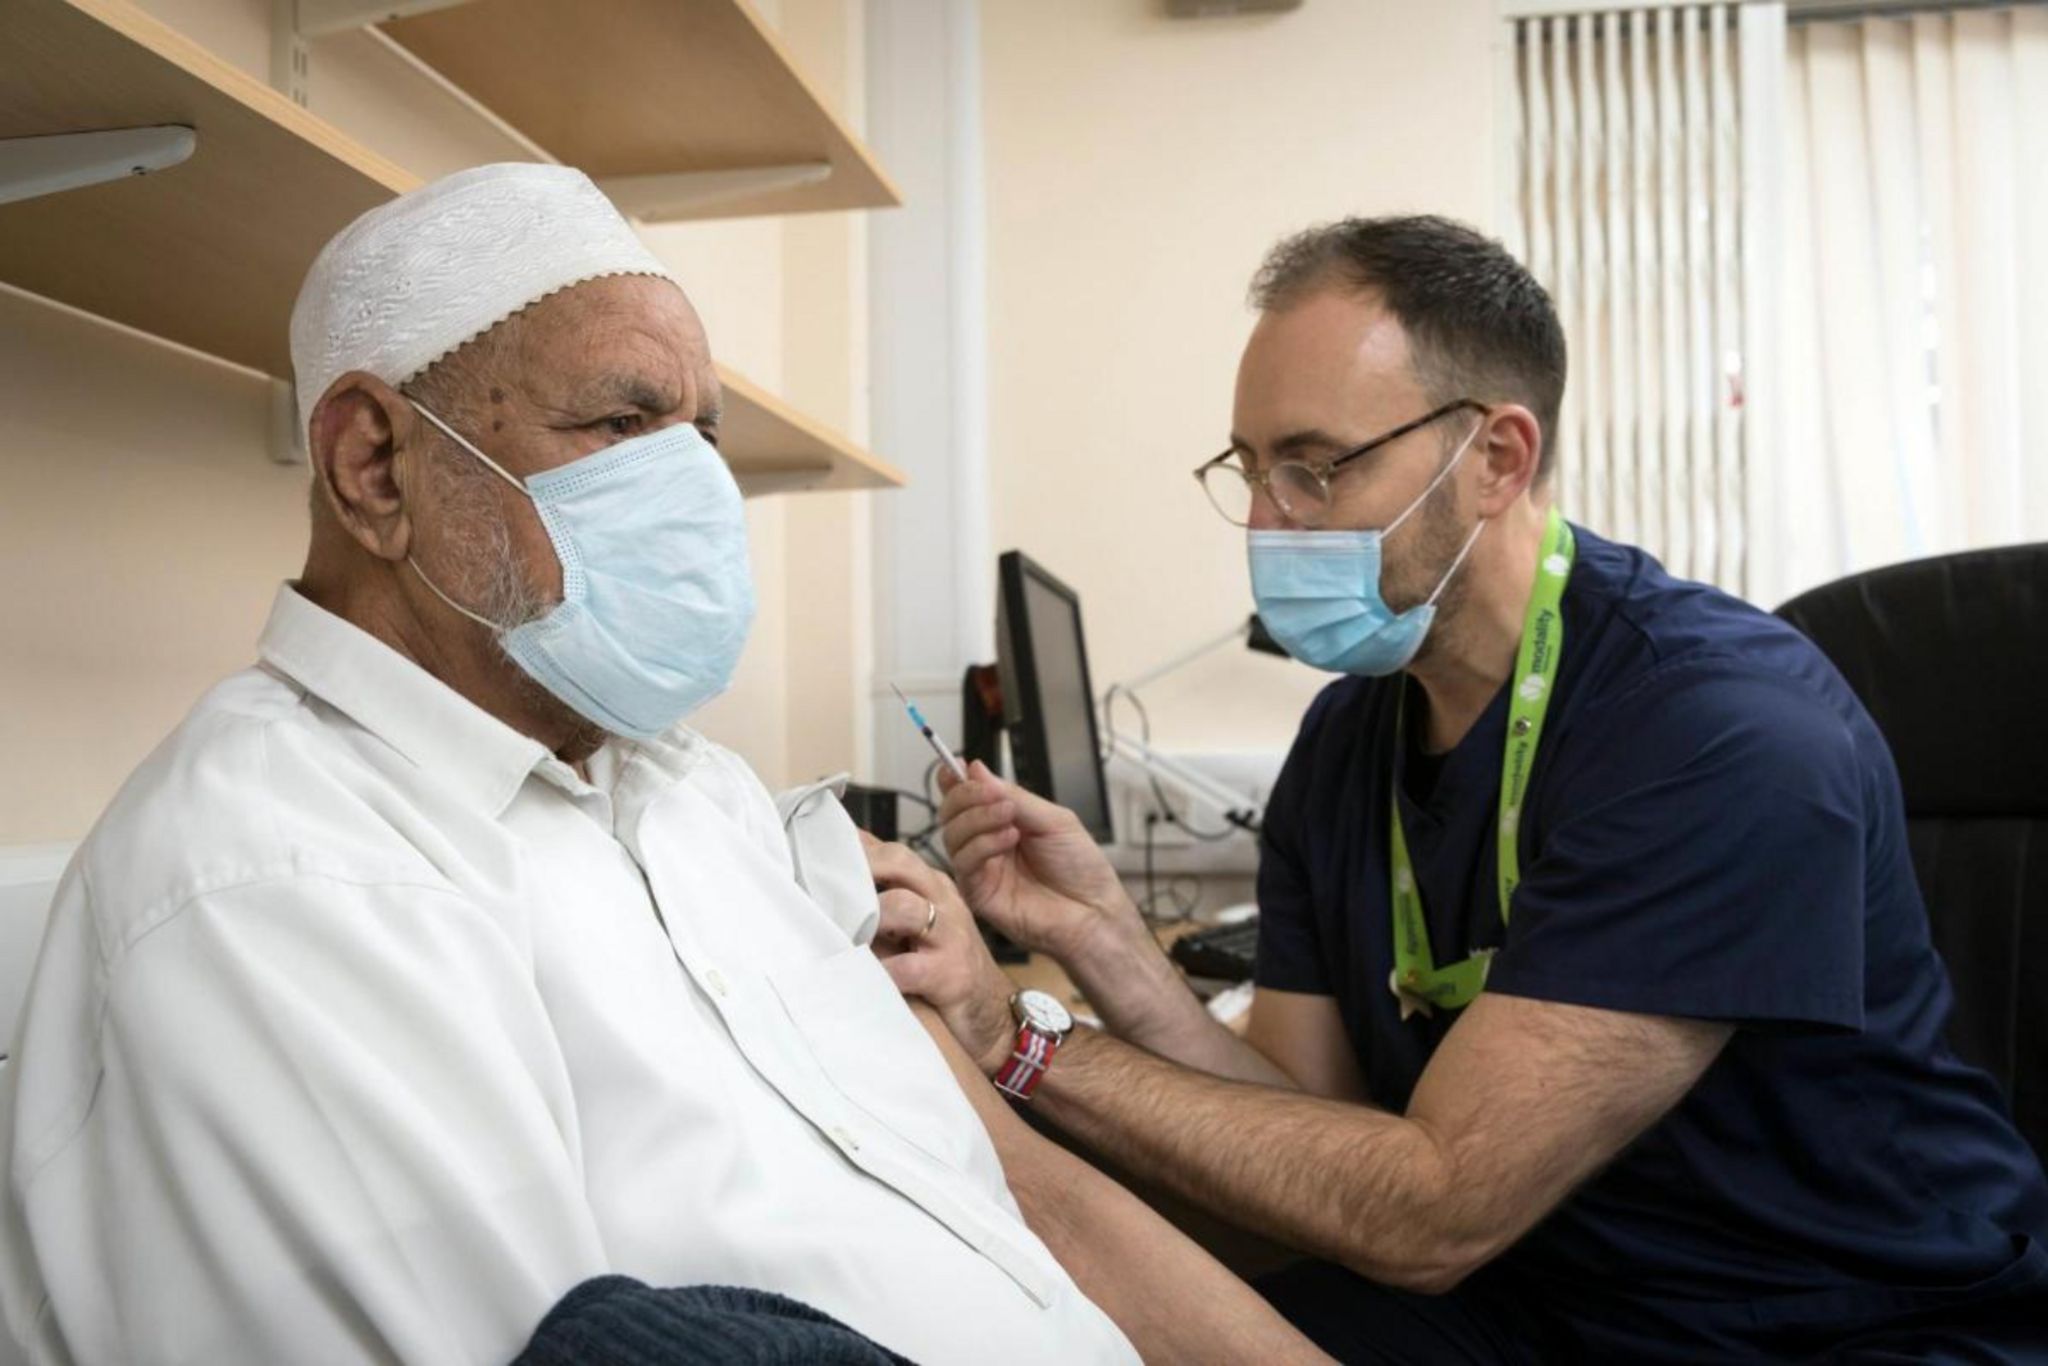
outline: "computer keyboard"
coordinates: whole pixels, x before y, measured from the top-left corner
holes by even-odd
[[[1257,919],[1254,918],[1195,931],[1177,940],[1171,947],[1170,958],[1189,975],[1230,981],[1243,981],[1252,977],[1257,943]]]

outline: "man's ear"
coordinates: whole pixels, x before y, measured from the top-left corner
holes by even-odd
[[[1540,425],[1529,409],[1517,404],[1502,404],[1489,408],[1483,429],[1475,438],[1476,453],[1482,457],[1478,491],[1480,515],[1490,518],[1500,515],[1534,484],[1540,464],[1544,441]]]
[[[398,471],[399,454],[424,440],[423,428],[406,399],[386,382],[365,372],[352,371],[337,378],[316,403],[308,425],[309,458],[321,496],[343,529],[374,556],[391,561],[402,560],[409,550],[410,530],[406,493]]]

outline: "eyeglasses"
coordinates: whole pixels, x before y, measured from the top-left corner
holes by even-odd
[[[1320,528],[1327,521],[1333,506],[1331,479],[1338,469],[1363,456],[1455,412],[1469,409],[1485,414],[1487,406],[1469,398],[1450,402],[1415,420],[1380,435],[1322,462],[1284,460],[1258,471],[1247,469],[1237,458],[1240,453],[1234,448],[1219,454],[1193,471],[1213,506],[1229,523],[1248,527],[1257,496],[1262,492],[1287,521],[1306,528]]]

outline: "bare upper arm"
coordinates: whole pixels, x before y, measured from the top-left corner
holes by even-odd
[[[1362,1102],[1368,1099],[1367,1086],[1334,997],[1324,995],[1259,988],[1254,995],[1245,1041],[1307,1092],[1333,1099]]]
[[[1484,992],[1472,1003],[1438,1048],[1415,1088],[1406,1117],[1428,1134],[1442,1161],[1447,1190],[1461,1191],[1474,1203],[1465,1214],[1472,1265],[1505,1248],[1677,1103],[1709,1067],[1734,1031],[1727,1024],[1634,1014]]]

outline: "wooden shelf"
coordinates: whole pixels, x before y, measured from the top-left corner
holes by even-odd
[[[728,367],[719,366],[724,395],[721,447],[743,489],[751,495],[800,490],[839,490],[898,487],[907,482],[902,471],[860,448],[843,436],[809,418]]]
[[[701,218],[894,206],[901,197],[873,156],[832,113],[794,66],[776,35],[744,0],[471,0],[463,4],[385,23],[381,31],[558,160],[597,178],[725,172],[827,163],[831,174],[819,183],[722,197],[677,216]]]
[[[278,376],[290,374],[287,323],[303,274],[326,239],[356,215],[419,183],[416,177],[351,140],[285,98],[123,0],[0,0],[0,138],[179,123],[198,130],[198,146],[189,160],[166,171],[0,206],[0,280],[218,357]]]
[[[161,172],[0,206],[0,281],[275,377],[290,376],[288,322],[299,284],[321,245],[356,215],[418,184],[419,180],[123,0],[0,0],[0,138],[176,123],[196,129],[199,143],[190,160]],[[725,452],[750,493],[902,484],[902,474],[731,371],[726,371]]]

